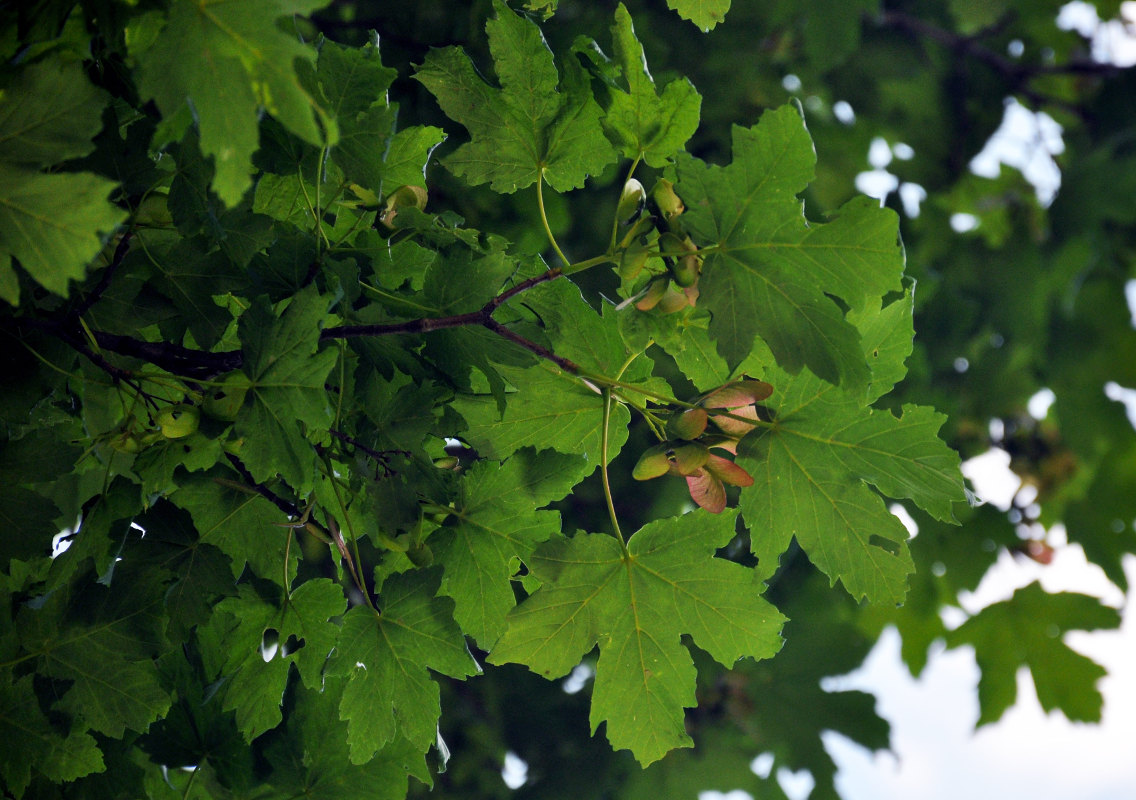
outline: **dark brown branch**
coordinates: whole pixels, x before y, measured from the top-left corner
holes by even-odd
[[[398,454],[409,458],[411,453],[404,450],[379,451],[365,445],[353,437],[334,429],[328,430],[332,436],[373,458],[382,469],[386,478],[393,474],[389,464],[391,455]]]
[[[120,355],[137,358],[174,374],[192,378],[205,379],[240,368],[244,362],[241,351],[227,351],[215,353],[187,348],[168,342],[148,342],[121,335],[95,331],[93,335],[100,348]]]
[[[533,353],[539,357],[552,362],[571,374],[579,374],[581,368],[573,362],[556,354],[536,343],[523,337],[492,319],[482,323],[487,329]]]
[[[563,274],[561,268],[555,268],[521,282],[493,298],[477,311],[447,317],[425,318],[396,323],[334,326],[321,331],[319,341],[400,334],[420,334],[450,328],[479,325],[574,374],[579,372],[579,366],[510,330],[493,319],[492,314],[511,298],[542,283],[558,278]],[[117,334],[94,332],[95,341],[101,349],[121,355],[140,359],[175,374],[191,378],[206,379],[243,367],[242,351],[209,352],[187,348],[169,342],[148,342]],[[40,326],[49,328],[75,348],[76,342],[73,335],[57,324]]]
[[[240,459],[232,453],[226,453],[226,458],[238,473],[245,484],[259,495],[270,502],[280,510],[293,519],[299,518],[304,514],[295,504],[276,494],[254,478]]]
[[[133,237],[133,232],[127,231],[122,236],[116,247],[110,262],[104,271],[99,282],[94,289],[70,314],[71,318],[76,320],[88,311],[103,294],[109,286],[111,279],[129,251],[130,243]]]

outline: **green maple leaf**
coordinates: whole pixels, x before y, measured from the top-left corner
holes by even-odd
[[[240,578],[247,564],[258,577],[279,582],[283,580],[286,546],[292,530],[277,524],[287,522],[285,515],[270,502],[253,492],[239,490],[231,483],[240,479],[236,473],[218,468],[210,472],[186,477],[177,490],[169,498],[173,503],[191,514],[200,542],[213,545],[230,558],[233,580]],[[295,563],[289,563],[289,575],[295,575]]]
[[[378,103],[385,105],[386,92],[397,76],[397,70],[382,65],[377,45],[371,42],[360,48],[347,47],[331,41],[322,41],[317,66],[317,78],[327,100],[327,108],[340,121],[353,118]]]
[[[295,701],[284,727],[285,735],[275,739],[266,749],[266,756],[274,767],[268,781],[283,797],[302,797],[311,800],[405,800],[408,788],[407,775],[412,775],[428,787],[433,779],[425,762],[423,750],[400,738],[388,744],[364,765],[352,763],[347,742],[347,725],[339,719],[337,704],[329,701],[341,694],[343,680],[329,677],[321,691],[299,690],[294,692]]]
[[[215,607],[213,626],[223,626],[216,632],[219,652],[228,653],[222,670],[229,678],[225,694],[224,709],[235,711],[237,724],[246,740],[250,741],[282,722],[281,706],[290,667],[295,664],[303,683],[311,689],[320,689],[323,667],[336,642],[339,629],[328,621],[344,612],[346,604],[342,589],[331,580],[319,578],[303,582],[279,604],[264,601],[249,585],[242,586],[240,597],[225,599]],[[272,659],[266,662],[261,651],[265,633],[271,630],[277,634],[279,647]],[[285,653],[285,647],[299,648]]]
[[[245,438],[240,457],[256,480],[267,480],[279,473],[299,494],[306,494],[314,484],[316,453],[307,437],[327,430],[332,421],[331,408],[324,385],[337,359],[337,353],[332,347],[318,352],[320,329],[327,316],[327,301],[321,298],[313,285],[295,295],[279,317],[262,301],[257,302],[242,316],[239,331],[245,360],[244,369],[250,380],[248,395],[235,424],[236,432]]]
[[[589,468],[583,459],[546,450],[538,453],[524,448],[502,464],[482,460],[473,466],[461,482],[459,496],[446,526],[430,535],[430,546],[445,571],[441,592],[455,599],[455,618],[464,632],[488,648],[503,632],[506,613],[516,605],[510,579],[517,559],[525,560],[536,545],[560,532],[560,512],[535,510],[566,495]]]
[[[731,0],[667,0],[667,6],[678,13],[681,18],[689,20],[705,32],[714,28],[718,23],[722,22],[731,5]]]
[[[783,616],[760,596],[762,588],[751,569],[714,557],[715,550],[726,545],[734,536],[736,511],[714,516],[698,513],[651,522],[631,537],[625,552],[614,537],[581,533],[571,539],[558,538],[538,548],[527,564],[543,585],[508,615],[508,628],[489,656],[492,663],[518,662],[551,679],[568,673],[598,642],[600,650],[592,701],[591,722],[593,733],[603,721],[612,747],[630,749],[643,766],[657,760],[671,749],[693,745],[684,727],[683,708],[695,706],[695,666],[680,637],[685,634],[727,668],[743,657],[768,658],[780,650]]]
[[[48,166],[67,159],[85,156],[95,148],[92,137],[102,126],[101,114],[108,97],[88,81],[78,63],[68,63],[57,60],[46,60],[31,65],[20,71],[0,96],[0,160],[33,167]]]
[[[1121,620],[1118,611],[1101,604],[1097,598],[1068,592],[1048,594],[1035,582],[1014,592],[1013,597],[985,608],[947,635],[948,647],[972,644],[981,674],[978,689],[981,712],[977,726],[995,722],[1015,702],[1017,691],[1016,674],[1023,665],[1030,669],[1039,702],[1046,712],[1059,708],[1071,721],[1094,722],[1100,720],[1103,698],[1095,684],[1107,671],[1087,657],[1071,649],[1061,638],[1069,630],[1093,630],[1118,628]]]
[[[40,609],[23,608],[15,623],[24,649],[37,660],[40,673],[72,682],[55,707],[81,719],[90,728],[112,738],[122,738],[126,729],[142,732],[168,709],[171,699],[161,685],[153,660],[163,649],[164,605],[165,588],[155,574],[132,569],[130,562],[122,560],[113,583],[89,582],[78,592],[56,591]]]
[[[681,149],[698,128],[701,98],[688,79],[677,79],[667,84],[660,95],[648,70],[642,46],[636,38],[630,14],[622,3],[617,8],[612,32],[615,56],[628,90],[613,90],[611,104],[603,119],[604,128],[610,138],[624,156],[631,159],[642,158],[649,166],[662,167]]]
[[[336,655],[329,668],[330,675],[350,677],[340,702],[340,717],[349,722],[350,763],[365,764],[384,746],[399,738],[406,738],[422,753],[435,743],[440,712],[440,690],[427,668],[457,678],[475,675],[479,670],[466,648],[462,634],[451,617],[452,600],[435,597],[439,575],[416,572],[391,576],[383,583],[380,613],[359,605],[345,614]]]
[[[844,383],[855,393],[866,389],[869,373],[856,328],[828,295],[839,296],[853,311],[863,308],[873,299],[900,288],[903,262],[895,215],[866,197],[849,202],[828,224],[808,224],[797,196],[814,176],[815,152],[798,110],[790,106],[765,113],[756,128],[733,130],[734,163],[727,167],[710,166],[684,153],[679,156],[677,190],[689,210],[682,217],[698,244],[717,247],[706,255],[701,281],[699,305],[712,312],[710,333],[732,368],[750,354],[755,336],[762,337],[782,367],[795,374],[803,365],[827,381]]]
[[[913,323],[914,295],[913,290],[909,288],[901,299],[884,306],[876,299],[870,300],[864,308],[850,313],[848,318],[861,332],[861,344],[871,369],[871,378],[867,398],[869,403],[888,393],[907,373],[906,360],[912,352],[914,333]]]
[[[86,732],[76,731],[64,736],[44,715],[33,687],[33,675],[26,675],[13,683],[9,683],[9,675],[0,672],[0,732],[4,745],[0,750],[0,778],[17,799],[22,797],[30,782],[33,771],[56,783],[67,782],[105,769],[102,754],[94,738]]]
[[[126,219],[126,212],[105,200],[116,186],[114,182],[90,173],[66,173],[44,174],[0,162],[0,297],[14,305],[19,299],[18,284],[10,262],[13,258],[41,285],[58,295],[67,296],[70,280],[83,280],[90,263],[103,248],[103,236],[112,232]]]
[[[601,110],[594,100],[580,65],[572,59],[563,63],[564,75],[559,74],[552,54],[536,24],[514,13],[502,0],[495,0],[496,17],[487,23],[486,29],[501,89],[490,86],[478,74],[466,55],[458,48],[451,47],[430,51],[415,76],[433,93],[445,114],[468,129],[472,139],[443,160],[452,171],[474,185],[488,183],[495,192],[510,193],[544,179],[558,192],[580,187],[587,176],[596,174],[613,160],[613,151],[600,126]]]
[[[173,478],[175,470],[179,467],[191,472],[211,468],[222,456],[220,440],[208,438],[198,430],[189,436],[176,439],[162,439],[139,453],[134,462],[133,469],[142,482],[144,493],[151,495],[165,495],[178,487]]]
[[[314,62],[314,51],[275,25],[280,16],[308,13],[327,4],[325,0],[250,0],[238,4],[221,0],[175,0],[169,10],[168,21],[148,48],[137,54],[139,90],[144,98],[155,100],[164,117],[174,117],[189,103],[199,129],[203,154],[213,157],[215,169],[214,190],[226,205],[235,205],[251,184],[251,157],[258,144],[258,111],[264,108],[292,132],[314,145],[333,144],[337,137],[336,125],[295,69],[297,61]]]
[[[642,384],[654,391],[667,391],[666,383],[651,379],[653,363],[640,352],[629,347],[624,337],[619,313],[608,303],[603,304],[603,314],[598,314],[584,299],[578,287],[569,281],[561,279],[541,284],[523,295],[524,305],[538,316],[550,341],[553,352],[576,363],[584,372],[619,380],[624,383]]]
[[[957,454],[938,439],[937,432],[946,417],[926,407],[905,406],[899,419],[888,412],[862,408],[856,398],[804,370],[796,377],[772,368],[762,377],[776,388],[765,404],[775,422],[748,435],[739,446],[737,462],[754,477],[754,485],[742,490],[740,504],[751,533],[751,544],[763,576],[770,576],[794,535],[815,565],[835,583],[838,579],[853,596],[877,602],[901,602],[913,566],[906,542],[909,534],[868,483],[890,498],[908,498],[939,520],[952,520],[952,503],[965,500]]]
[[[601,394],[553,365],[543,362],[531,367],[497,366],[497,372],[517,390],[505,394],[506,406],[502,415],[493,394],[458,395],[451,406],[465,419],[467,426],[459,434],[482,455],[497,460],[506,458],[522,447],[551,448],[560,452],[585,456],[592,465],[599,464],[602,438],[603,402]],[[613,459],[626,440],[630,414],[625,406],[618,404],[612,407],[608,456]]]

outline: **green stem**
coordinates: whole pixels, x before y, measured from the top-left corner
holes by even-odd
[[[197,774],[200,768],[200,763],[193,768],[188,779],[182,796],[182,800],[186,800],[190,796],[190,792]]]
[[[558,244],[552,232],[549,224],[543,199],[543,169],[537,183],[537,198],[539,211],[543,227],[547,237],[552,247],[564,265],[568,266],[571,262],[565,255]]]
[[[331,479],[331,486],[344,521],[344,525],[350,537],[350,544],[355,563],[348,562],[348,568],[357,587],[370,607],[378,613],[367,589],[361,573],[362,561],[355,532],[338,484],[334,479],[334,469],[329,459],[325,454],[323,461],[327,476]],[[328,522],[329,530],[334,523],[329,518]]]
[[[603,420],[601,436],[601,458],[600,465],[603,488],[607,507],[613,527],[614,535],[618,540],[625,556],[627,555],[627,546],[621,531],[614,505],[608,470],[609,433],[611,408],[611,389],[606,387],[603,391]]]

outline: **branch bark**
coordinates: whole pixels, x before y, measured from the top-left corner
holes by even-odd
[[[554,268],[521,282],[497,295],[476,311],[446,317],[424,318],[395,323],[335,326],[321,331],[320,341],[401,334],[420,334],[457,327],[479,325],[575,375],[581,370],[575,363],[520,335],[493,319],[493,314],[508,300],[540,284],[561,277],[564,271]],[[239,350],[216,352],[191,349],[169,342],[149,342],[118,334],[94,331],[92,335],[101,350],[141,360],[159,367],[171,373],[192,379],[208,379],[243,367],[243,354]],[[76,323],[71,319],[52,325],[43,325],[69,344],[90,357],[70,328]],[[104,361],[98,364],[119,379],[127,378],[131,373]]]

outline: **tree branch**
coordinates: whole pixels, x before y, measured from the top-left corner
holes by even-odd
[[[493,314],[508,300],[529,289],[562,276],[562,269],[554,268],[523,281],[495,296],[477,311],[445,317],[423,318],[395,323],[334,326],[320,331],[319,341],[400,334],[420,334],[450,328],[479,325],[574,374],[580,371],[578,365],[519,335],[493,319]],[[244,364],[242,351],[210,352],[192,349],[168,342],[149,342],[122,335],[96,331],[92,334],[100,349],[124,356],[136,358],[159,367],[171,373],[189,378],[206,379],[241,368]],[[83,347],[66,322],[50,324],[39,323],[88,357],[100,358]],[[130,374],[126,371],[116,367],[103,360],[95,362],[120,380]]]
[[[999,31],[1000,26],[968,36],[944,29],[912,15],[897,11],[884,11],[874,17],[876,25],[934,41],[962,56],[971,58],[987,66],[1004,77],[1010,85],[1011,92],[1018,93],[1036,105],[1052,105],[1081,116],[1085,111],[1077,105],[1033,89],[1028,85],[1037,77],[1051,75],[1088,75],[1100,77],[1112,77],[1124,73],[1128,68],[1108,63],[1085,59],[1075,59],[1059,64],[1030,64],[1011,59],[982,43],[981,39]]]

